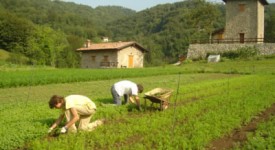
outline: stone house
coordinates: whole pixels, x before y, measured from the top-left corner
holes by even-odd
[[[266,0],[222,0],[227,4],[225,5],[226,9],[226,21],[225,28],[216,32],[212,35],[212,41],[215,43],[221,42],[226,43],[263,43],[264,41],[264,6],[269,4]],[[223,33],[219,32],[221,31],[225,32]]]
[[[139,44],[135,42],[132,41],[128,42],[114,42],[110,43],[110,42],[99,43],[95,44],[90,42],[88,39],[84,45],[85,46],[76,50],[81,53],[81,67],[84,68],[143,68],[144,54],[147,50]]]
[[[210,54],[222,54],[226,52],[230,52],[238,50],[244,48],[250,48],[259,50],[259,55],[271,55],[275,54],[275,43],[264,43],[264,6],[268,4],[267,0],[223,0],[226,5],[226,23],[224,29],[220,29],[214,32],[211,36],[212,38],[210,39],[211,43],[205,44],[190,44],[188,50],[187,59],[191,59],[195,60],[200,59],[205,59]]]

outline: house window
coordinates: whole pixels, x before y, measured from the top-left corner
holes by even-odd
[[[240,43],[244,43],[245,41],[245,34],[243,33],[239,33],[240,37]]]
[[[96,56],[91,56],[92,63],[93,62],[97,61],[96,60]]]
[[[108,56],[105,55],[103,59],[104,62],[108,62]]]
[[[240,12],[244,12],[245,10],[245,4],[239,4],[239,10]]]

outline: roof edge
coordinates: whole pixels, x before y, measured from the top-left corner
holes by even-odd
[[[123,45],[122,45],[119,47],[112,48],[100,49],[91,49],[88,47],[82,47],[75,50],[79,52],[84,51],[91,51],[89,50],[97,51],[112,50],[120,50],[127,47],[132,46],[136,47],[143,52],[150,52],[138,43],[134,41],[129,41],[127,44]]]
[[[257,0],[261,2],[259,3],[262,3],[264,5],[268,5],[270,4],[266,1],[268,0]],[[226,3],[228,0],[222,0]]]

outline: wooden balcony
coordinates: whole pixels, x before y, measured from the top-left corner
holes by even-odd
[[[264,43],[264,38],[246,38],[242,39],[238,38],[234,39],[233,38],[231,39],[214,39],[208,40],[210,39],[203,39],[193,40],[189,43],[194,44],[230,44],[245,43]]]
[[[100,67],[105,68],[117,68],[118,62],[100,62]]]

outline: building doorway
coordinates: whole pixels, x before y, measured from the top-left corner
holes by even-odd
[[[129,55],[128,60],[128,68],[133,68],[133,60],[134,62],[133,58],[134,56],[133,55]]]
[[[239,36],[240,34],[240,43],[244,43],[244,39],[245,41],[244,36],[245,36],[244,33],[240,33]]]

